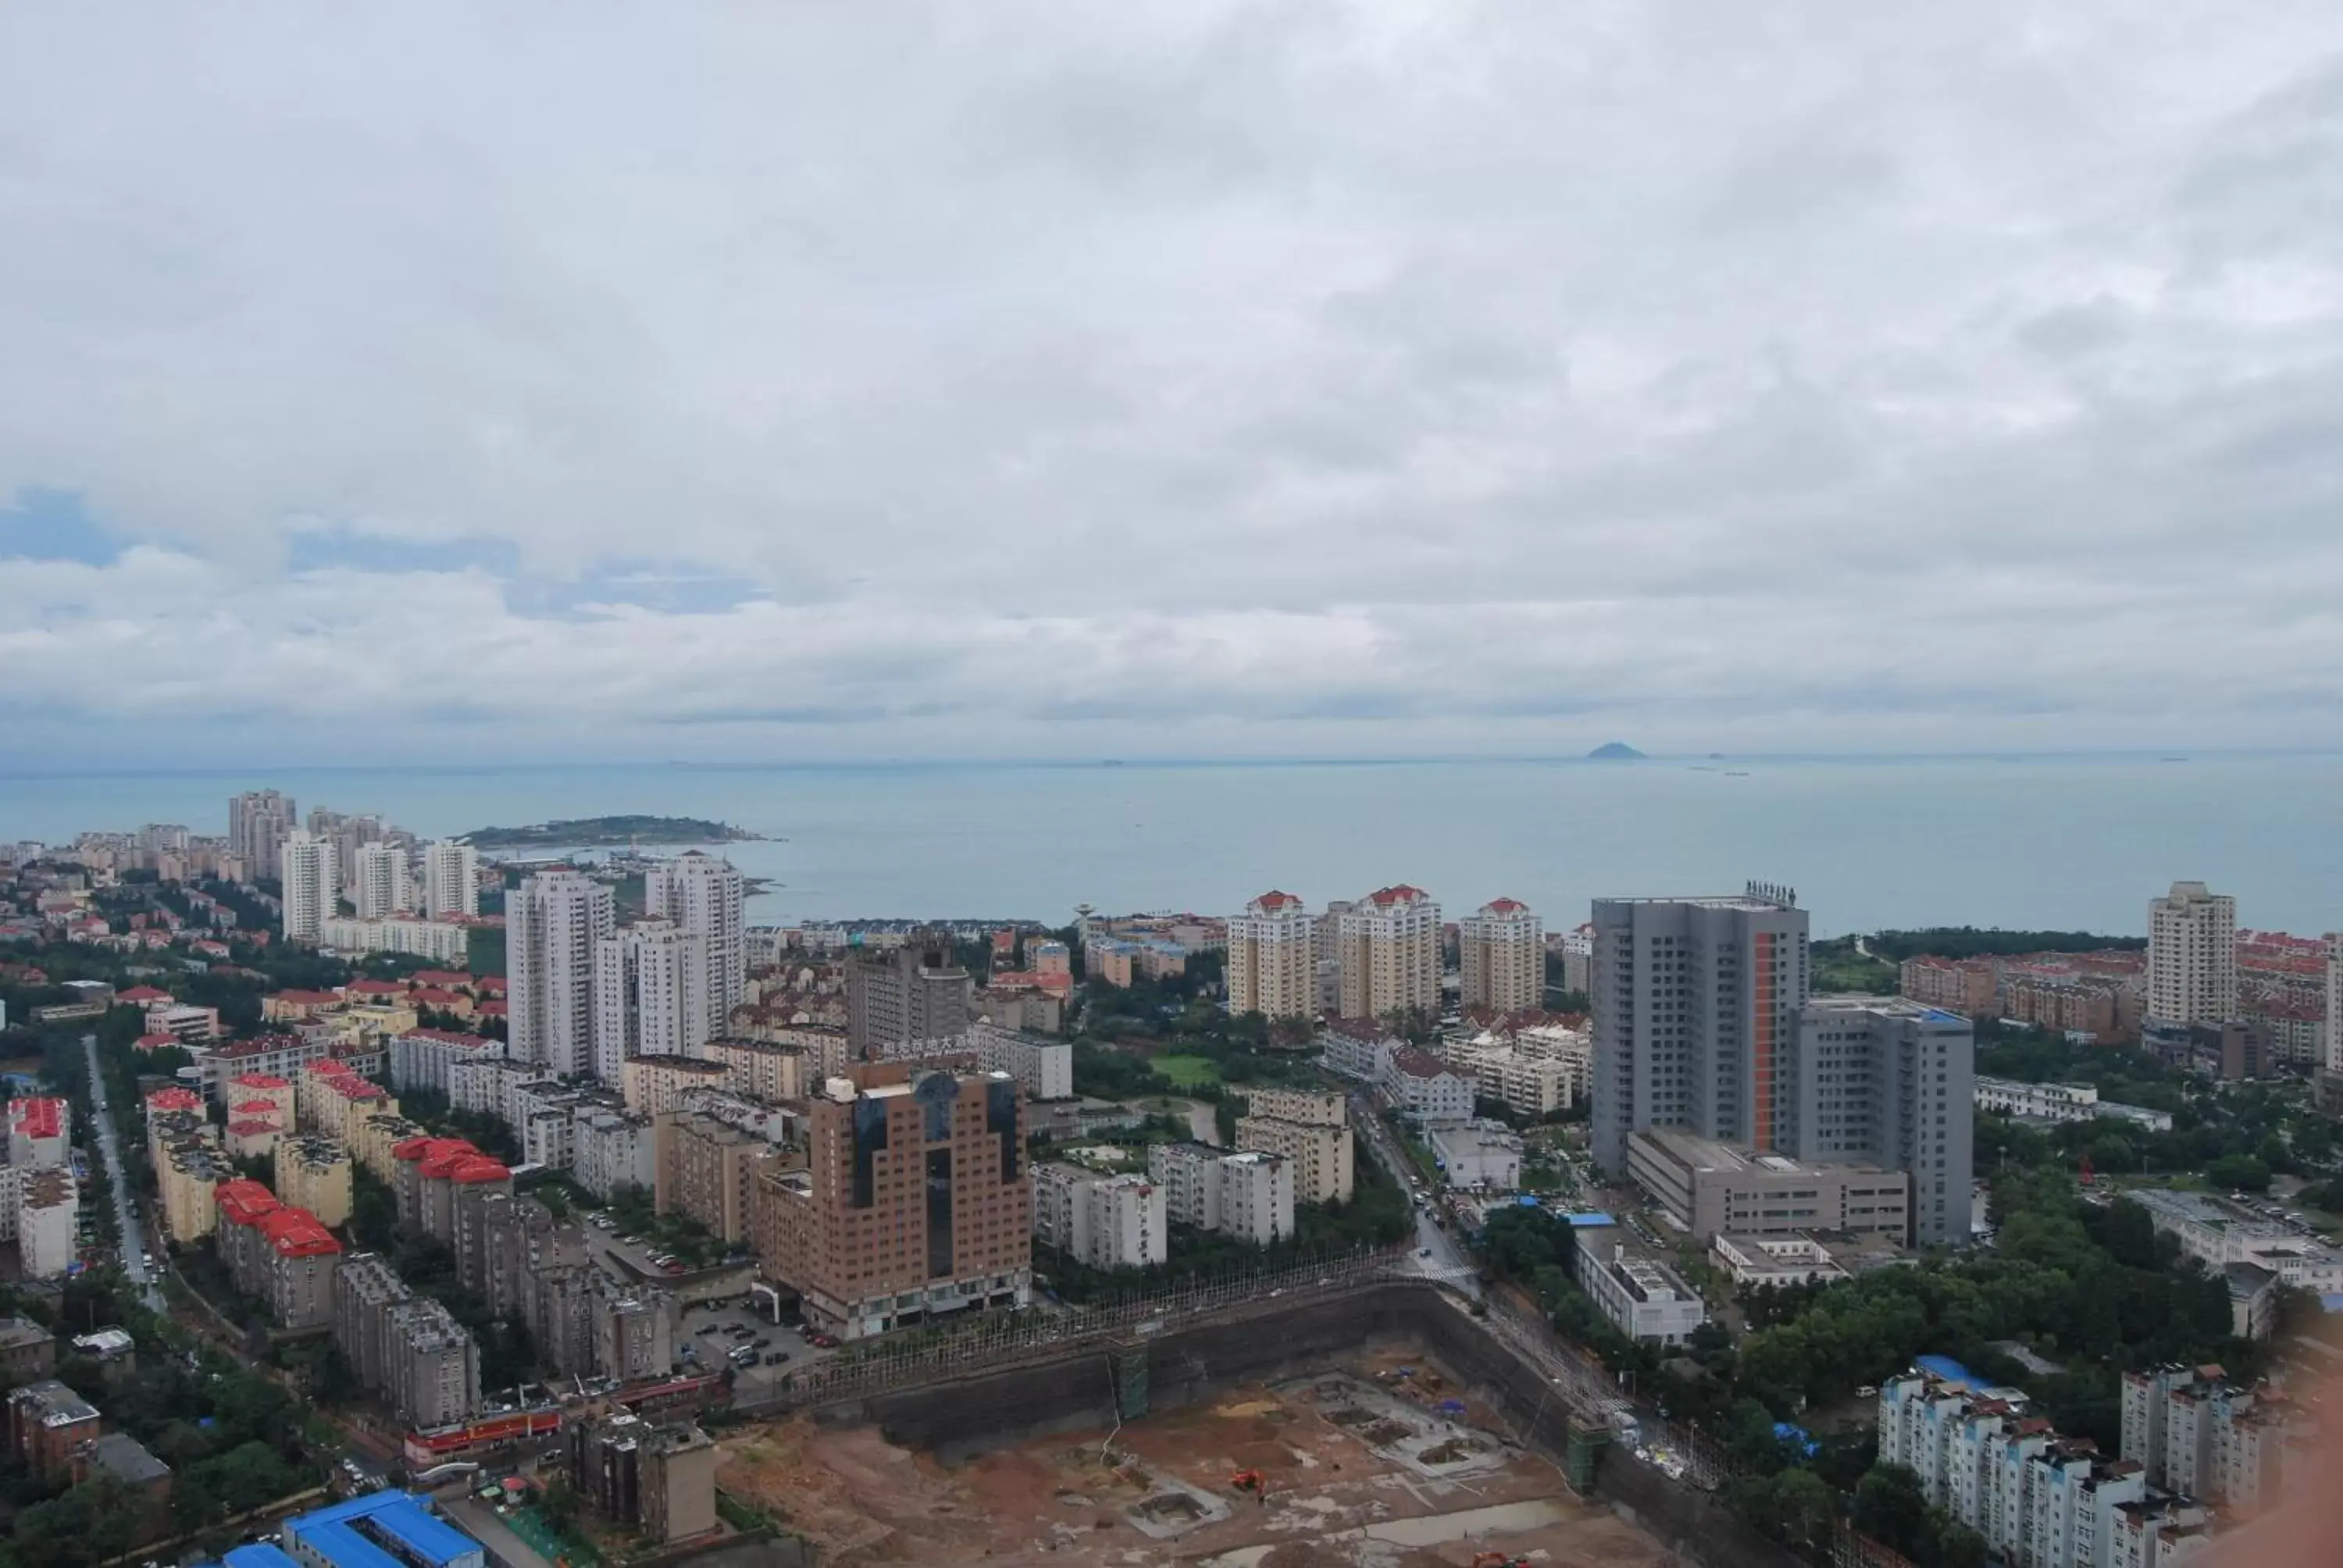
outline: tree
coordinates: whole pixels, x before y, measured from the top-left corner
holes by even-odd
[[[1914,1556],[1926,1527],[1929,1509],[1918,1474],[1906,1467],[1883,1464],[1875,1468],[1857,1484],[1850,1508],[1850,1520],[1859,1532],[1906,1556]]]
[[[2217,1187],[2256,1192],[2267,1191],[2271,1182],[2271,1169],[2262,1160],[2245,1154],[2229,1154],[2212,1161],[2205,1168],[2206,1179]]]

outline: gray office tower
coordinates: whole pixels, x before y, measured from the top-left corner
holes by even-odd
[[[887,1046],[960,1035],[969,1027],[972,979],[957,959],[950,932],[917,929],[900,948],[855,954],[847,967],[848,1047],[858,1056],[875,1057]]]
[[[1594,1074],[1591,1111],[1594,1154],[1607,1171],[1624,1177],[1628,1136],[1651,1126],[1679,1126],[1713,1140],[1762,1151],[1787,1150],[1784,1134],[1793,1112],[1786,1070],[1795,1044],[1798,1015],[1809,994],[1808,918],[1788,889],[1754,883],[1739,897],[1597,900],[1593,906],[1592,980]]]
[[[1779,1149],[1805,1161],[1867,1163],[1911,1173],[1912,1243],[1964,1245],[1969,1239],[1973,1171],[1974,1031],[1967,1018],[1900,999],[1842,998],[1812,1002],[1800,1014],[1795,1060],[1793,1134]]]

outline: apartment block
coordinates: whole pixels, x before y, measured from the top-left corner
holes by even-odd
[[[63,1382],[51,1379],[23,1385],[8,1392],[10,1441],[13,1452],[36,1479],[66,1473],[75,1453],[99,1435],[103,1426],[99,1412]]]
[[[1354,1151],[1344,1097],[1333,1091],[1255,1090],[1246,1096],[1247,1113],[1237,1121],[1235,1145],[1239,1151],[1266,1152],[1282,1157],[1292,1169],[1295,1201],[1300,1203],[1348,1202],[1354,1191]]]
[[[2305,1411],[2266,1388],[2233,1385],[2221,1367],[2168,1366],[2124,1373],[2122,1394],[2122,1454],[2143,1467],[2150,1484],[2247,1516],[2278,1501],[2288,1485],[2316,1474],[2315,1423]]]
[[[1629,1135],[1650,1126],[1678,1126],[1725,1142],[1767,1151],[1788,1144],[1792,1111],[1780,1092],[1809,985],[1808,917],[1788,890],[1753,884],[1743,897],[1597,900],[1594,905],[1592,1135],[1594,1157],[1608,1171],[1624,1173]]]
[[[445,839],[424,845],[421,855],[425,910],[433,920],[451,920],[478,916],[478,863],[477,851],[470,844]]]
[[[1194,1142],[1150,1144],[1148,1151],[1148,1176],[1164,1191],[1168,1220],[1201,1230],[1231,1234],[1258,1246],[1293,1234],[1295,1184],[1292,1163],[1276,1154],[1259,1151],[1229,1152]]]
[[[335,1282],[343,1252],[339,1242],[311,1211],[282,1203],[260,1182],[240,1179],[221,1182],[215,1194],[219,1214],[216,1244],[240,1293],[266,1303],[273,1322],[289,1330],[329,1325],[335,1318]]]
[[[437,963],[455,965],[468,962],[470,927],[452,920],[401,915],[378,918],[327,917],[320,922],[319,945],[345,952],[386,952],[422,958]]]
[[[760,1166],[774,1160],[773,1143],[741,1127],[699,1111],[678,1110],[654,1118],[654,1194],[658,1213],[683,1212],[726,1242],[738,1242],[748,1236],[753,1188]]]
[[[283,932],[287,940],[316,943],[322,940],[324,921],[337,915],[340,891],[339,866],[335,844],[298,828],[287,831],[279,854]]]
[[[401,1093],[421,1087],[443,1094],[450,1093],[449,1070],[458,1061],[502,1060],[506,1055],[506,1042],[464,1032],[419,1028],[394,1036],[387,1044],[392,1088]]]
[[[379,840],[357,847],[352,876],[352,901],[360,920],[378,920],[412,911],[415,902],[413,879],[407,849],[402,845]]]
[[[1422,890],[1403,884],[1376,889],[1339,917],[1335,932],[1340,1016],[1357,1019],[1382,1019],[1395,1011],[1411,1011],[1434,1018],[1442,1011],[1443,922],[1440,905]]]
[[[641,1057],[624,1062],[621,1076],[626,1108],[639,1115],[656,1118],[674,1110],[682,1093],[694,1089],[730,1090],[735,1087],[734,1070],[723,1060],[677,1057]]]
[[[1476,1098],[1499,1101],[1521,1114],[1536,1117],[1565,1110],[1577,1103],[1584,1065],[1558,1058],[1527,1054],[1513,1042],[1483,1044],[1476,1040],[1448,1046],[1442,1056],[1451,1068],[1474,1080]]]
[[[573,870],[533,874],[508,896],[506,915],[509,1055],[515,1060],[533,1063],[561,1078],[583,1077],[596,1070],[594,969],[602,941],[615,930],[613,893],[609,887]]]
[[[2218,1026],[2238,1016],[2238,994],[2236,961],[2237,916],[2234,898],[2210,893],[2203,881],[2175,881],[2167,896],[2150,901],[2147,1017],[2152,1022],[2185,1026]]]
[[[599,1199],[608,1200],[622,1187],[652,1190],[657,1177],[656,1137],[651,1120],[608,1107],[580,1107],[572,1113],[570,1175],[579,1187]]]
[[[1976,1108],[2029,1121],[2062,1123],[2104,1119],[2123,1121],[2157,1131],[2170,1131],[2174,1122],[2170,1112],[2102,1101],[2092,1085],[2036,1083],[1978,1077],[1972,1080]]]
[[[1393,1104],[1413,1121],[1425,1126],[1467,1121],[1473,1116],[1477,1084],[1474,1077],[1460,1072],[1413,1046],[1400,1045],[1389,1050],[1382,1087]]]
[[[229,799],[228,854],[242,864],[248,879],[277,879],[282,873],[281,846],[299,820],[296,800],[272,789],[244,793]]]
[[[968,970],[959,961],[948,932],[920,930],[898,949],[860,951],[850,956],[846,967],[849,1045],[855,1056],[876,1056],[885,1047],[960,1035],[967,1030],[973,985]]]
[[[740,1093],[769,1101],[797,1101],[817,1091],[824,1073],[818,1054],[802,1045],[739,1038],[720,1038],[708,1041],[699,1053],[705,1060],[724,1066],[729,1073],[729,1086]]]
[[[70,1171],[59,1168],[23,1170],[15,1181],[15,1223],[22,1276],[40,1280],[64,1278],[79,1257],[75,1237],[79,1214],[78,1191]]]
[[[1992,958],[1957,960],[1924,954],[1903,960],[1899,968],[1899,990],[1901,996],[1926,1006],[1937,1007],[1976,1017],[1992,1015],[1996,1004],[1997,966]]]
[[[2176,1237],[2183,1254],[2217,1273],[2235,1263],[2248,1263],[2271,1271],[2286,1286],[2324,1295],[2343,1292],[2343,1251],[2210,1194],[2137,1188],[2125,1195],[2146,1210],[2156,1231]]]
[[[649,869],[645,876],[645,912],[648,917],[667,921],[696,940],[700,960],[701,999],[694,1011],[706,1020],[700,1040],[727,1031],[733,1010],[746,1001],[745,882],[741,873],[726,859],[690,850]]]
[[[1787,1115],[1776,1115],[1775,1150],[1816,1163],[1858,1162],[1908,1172],[1912,1179],[1912,1244],[1965,1244],[1969,1241],[1973,1187],[1974,1030],[1969,1020],[1955,1013],[1897,999],[1829,999],[1809,1004],[1798,1014],[1795,1057],[1786,1063],[1780,1090]]]
[[[759,1179],[759,1249],[769,1274],[798,1289],[809,1321],[846,1337],[858,1337],[978,1308],[1022,1306],[1030,1299],[1031,1189],[1026,1168],[1022,1101],[1014,1081],[1004,1075],[929,1072],[909,1082],[830,1086],[809,1103],[810,1161],[804,1171],[768,1171]]]
[[[329,1228],[347,1224],[352,1211],[354,1189],[354,1163],[348,1150],[339,1142],[319,1136],[303,1136],[281,1140],[275,1149],[275,1173],[279,1198],[287,1206],[310,1211],[320,1224]]]
[[[371,1253],[350,1256],[337,1273],[333,1318],[335,1342],[363,1384],[389,1402],[397,1418],[416,1431],[428,1431],[465,1421],[480,1408],[478,1351],[473,1337],[436,1301],[417,1297],[383,1259]]]
[[[1872,1236],[1901,1247],[1911,1241],[1911,1176],[1864,1164],[1807,1164],[1784,1156],[1754,1154],[1675,1128],[1654,1128],[1636,1132],[1629,1141],[1628,1175],[1636,1186],[1682,1223],[1694,1242],[1705,1242],[1721,1234],[1766,1238],[1822,1231]]]
[[[980,1019],[955,1035],[930,1040],[891,1043],[874,1048],[870,1054],[874,1060],[972,1066],[983,1071],[1008,1073],[1029,1100],[1054,1101],[1072,1098],[1072,1045],[1001,1028]]]
[[[1545,951],[1544,926],[1539,915],[1517,900],[1499,897],[1459,922],[1460,996],[1463,1008],[1484,1008],[1501,1015],[1543,1008],[1545,992]]]
[[[1163,1262],[1168,1255],[1167,1194],[1146,1178],[1132,1174],[1104,1174],[1070,1164],[1043,1162],[1031,1166],[1033,1191],[1032,1228],[1035,1240],[1089,1267],[1103,1270],[1142,1268]]]
[[[678,1542],[715,1530],[718,1521],[715,1504],[716,1445],[707,1434],[688,1422],[655,1424],[628,1412],[572,1425],[567,1434],[568,1483],[577,1496],[596,1514],[617,1524],[639,1530],[652,1543]]]

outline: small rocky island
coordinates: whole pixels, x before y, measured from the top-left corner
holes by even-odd
[[[1624,742],[1614,741],[1596,748],[1588,754],[1589,759],[1603,760],[1634,760],[1645,759],[1645,754]]]
[[[463,840],[481,849],[565,849],[757,841],[764,836],[721,821],[656,815],[614,815],[546,822],[524,827],[491,827],[461,835]]]

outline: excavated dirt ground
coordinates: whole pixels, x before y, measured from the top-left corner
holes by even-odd
[[[1422,1365],[1387,1356],[1363,1361],[1343,1374],[1234,1390],[1217,1402],[1125,1425],[1102,1461],[1106,1432],[1054,1434],[950,1467],[888,1442],[872,1428],[816,1430],[803,1416],[727,1434],[718,1483],[774,1513],[819,1543],[825,1564],[1049,1564],[1062,1568],[1469,1568],[1478,1553],[1497,1552],[1548,1568],[1668,1568],[1678,1561],[1649,1536],[1571,1493],[1553,1463],[1509,1445],[1483,1409],[1443,1407],[1453,1396]],[[1266,1481],[1265,1499],[1232,1484],[1233,1475],[1256,1469]]]

